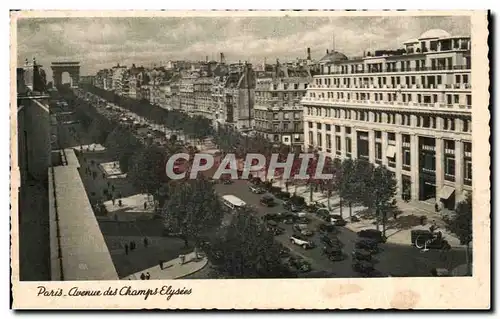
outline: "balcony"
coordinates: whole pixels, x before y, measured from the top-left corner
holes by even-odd
[[[455,176],[451,174],[444,174],[444,177],[446,181],[455,182]]]
[[[460,65],[446,66],[438,65],[440,66],[428,67],[424,67],[426,66],[421,67],[403,68],[404,69],[398,68],[393,68],[382,70],[357,70],[353,72],[346,72],[336,71],[326,72],[322,72],[321,75],[342,75],[365,74],[372,74],[387,73],[410,72],[422,72],[435,71],[458,70],[470,70],[472,66],[468,65]]]

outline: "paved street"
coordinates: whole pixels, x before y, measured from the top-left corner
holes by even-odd
[[[457,248],[447,252],[441,252],[434,249],[424,253],[414,247],[408,245],[386,244],[381,245],[383,251],[375,256],[376,262],[375,268],[381,275],[402,276],[430,276],[430,270],[435,267],[451,269],[465,262],[465,252]],[[350,253],[353,249],[354,243],[357,238],[357,234],[344,227],[338,227],[340,231],[339,238],[345,246],[344,251],[347,255],[346,259],[342,261],[332,262],[327,257],[322,254],[322,245],[316,233],[311,239],[316,243],[317,247],[309,250],[305,250],[297,246],[290,243],[289,237],[292,233],[292,225],[280,224],[287,231],[283,234],[276,237],[277,241],[292,249],[294,253],[298,254],[311,262],[313,269],[333,272],[335,277],[356,277],[360,275],[353,271],[351,267],[351,262]],[[256,207],[259,214],[262,215],[269,212],[283,212],[286,210],[280,205],[270,208],[260,205],[259,201],[262,195],[258,195],[249,191],[247,181],[239,180],[230,185],[217,184],[216,189],[220,195],[232,194],[240,198],[248,204]],[[315,229],[320,222],[312,217],[311,228]]]

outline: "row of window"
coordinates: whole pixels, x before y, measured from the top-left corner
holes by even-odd
[[[391,62],[375,63],[367,63],[366,66],[362,63],[353,64],[325,65],[322,70],[324,74],[348,74],[367,73],[390,72],[426,71],[429,70],[442,70],[465,69],[471,69],[471,61],[470,57],[465,57],[460,60],[458,57],[455,65],[452,57],[445,57],[447,58],[423,59],[407,60]]]
[[[282,119],[287,120],[293,119],[298,120],[302,118],[303,113],[301,112],[285,112],[283,113],[275,112],[271,115],[273,120],[278,120]],[[269,119],[269,113],[266,111],[257,111],[259,110],[255,111],[255,118],[258,118],[266,120]]]
[[[261,92],[256,91],[255,94],[256,99],[258,99],[263,98],[261,99],[277,98],[281,100],[283,99],[287,100],[291,98],[300,98],[304,96],[306,92],[304,89],[303,91],[289,92],[271,92],[267,91]]]
[[[455,176],[456,172],[455,165],[455,141],[451,140],[444,140],[445,147],[444,152],[444,175],[446,180],[455,181]],[[472,177],[472,159],[471,154],[472,144],[464,141],[464,148],[462,156],[464,160],[464,180],[467,185],[471,185]],[[401,154],[402,168],[407,171],[411,171],[411,153],[409,145],[410,135],[403,134],[403,145],[400,154]],[[435,173],[435,153],[427,151],[423,151],[419,156],[420,166],[423,170],[431,173]],[[388,160],[388,166],[395,168],[396,164],[397,151],[395,147],[395,137],[389,133],[388,144],[385,154]],[[360,137],[357,142],[357,150],[354,150],[357,154],[359,158],[369,159],[369,142],[366,135],[364,139]],[[382,163],[383,150],[381,141],[377,137],[374,147],[375,162],[379,164]],[[323,138],[321,133],[317,133],[315,143],[313,139],[313,132],[308,133],[310,146],[316,145],[320,150],[323,150]],[[352,142],[351,137],[346,136],[345,139],[346,157],[351,157],[352,153]],[[335,153],[340,156],[341,154],[341,136],[335,135]],[[331,135],[325,135],[325,141],[326,151],[331,153],[332,145]],[[375,136],[380,136],[381,132],[377,130]]]
[[[307,89],[308,85],[308,83],[302,83],[302,86],[298,83],[282,83],[282,85],[277,84],[273,84],[272,86],[272,90],[303,90]],[[270,86],[266,85],[259,85],[259,83],[257,83],[257,89],[260,89],[264,91],[268,91]]]
[[[385,85],[391,85],[394,87],[398,85],[405,85],[409,87],[413,85],[431,86],[432,85],[435,87],[442,84],[470,84],[470,74],[466,74],[444,75],[423,75],[418,77],[416,76],[388,76],[366,77],[357,77],[327,78],[315,78],[315,85],[322,85],[338,87],[341,85],[350,87],[352,83],[353,86],[374,85],[378,83],[378,87],[382,87]]]
[[[315,116],[352,120],[376,123],[380,123],[397,125],[420,128],[429,128],[448,131],[472,132],[471,119],[466,119],[453,117],[437,116],[415,114],[415,115],[373,111],[341,109],[336,108],[332,110],[331,108],[309,107],[307,109],[307,114]],[[308,122],[308,127],[313,129],[313,122]],[[317,129],[321,130],[321,123],[316,123]],[[411,119],[412,115],[414,118],[414,123],[412,123]],[[442,125],[438,125],[439,121],[441,121]]]
[[[273,131],[291,131],[292,127],[293,128],[293,132],[303,132],[303,130],[302,123],[281,123],[282,125],[276,123],[271,125],[271,124],[267,122],[263,122],[256,120],[255,123],[256,128],[258,128],[270,130],[272,126]]]
[[[330,99],[360,101],[401,102],[405,103],[414,102],[413,97],[416,97],[415,101],[418,103],[445,103],[449,105],[465,103],[468,106],[472,106],[472,98],[471,94],[447,94],[443,93],[437,94],[405,93],[381,93],[359,92],[354,93],[346,92],[325,92],[316,93],[311,91],[308,95],[312,98],[325,98]]]

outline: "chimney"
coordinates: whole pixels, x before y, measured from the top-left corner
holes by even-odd
[[[223,54],[221,51],[220,56],[220,63],[223,63]]]
[[[307,60],[311,60],[311,49],[309,48],[307,48]]]
[[[326,54],[329,54],[329,51],[330,50],[326,49]]]

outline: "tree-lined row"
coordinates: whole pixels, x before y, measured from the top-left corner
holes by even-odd
[[[163,125],[173,131],[181,132],[193,140],[202,140],[214,134],[212,123],[209,119],[201,116],[190,116],[177,110],[168,110],[152,104],[147,100],[144,99],[140,100],[134,99],[124,96],[117,95],[113,91],[109,91],[87,84],[82,86],[83,89],[102,98],[109,102],[124,108],[146,119],[151,123]]]

